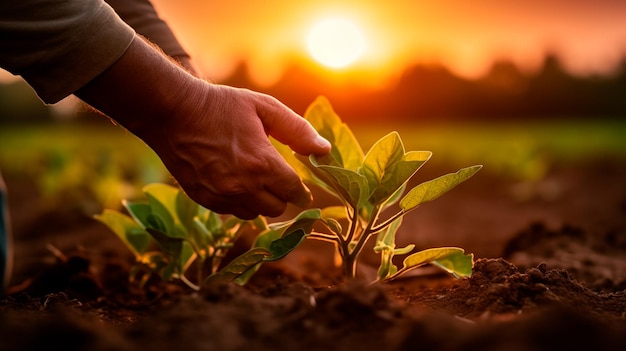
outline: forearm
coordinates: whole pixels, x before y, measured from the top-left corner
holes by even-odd
[[[128,49],[119,60],[99,76],[77,91],[75,95],[93,107],[101,111],[132,132],[143,138],[148,134],[150,126],[164,124],[169,117],[174,115],[173,111],[190,90],[190,85],[195,85],[195,91],[199,83],[197,79],[174,63],[157,49],[142,39],[136,36]]]

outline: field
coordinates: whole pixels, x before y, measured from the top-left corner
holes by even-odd
[[[155,155],[133,136],[108,123],[65,121],[52,124],[3,126],[0,132],[0,167],[8,186],[15,241],[15,271],[9,296],[0,298],[0,350],[38,349],[52,345],[62,350],[171,349],[182,344],[189,350],[214,349],[230,350],[323,349],[400,350],[420,347],[433,350],[485,349],[490,350],[535,349],[624,350],[626,343],[626,121],[604,119],[507,123],[408,125],[350,125],[365,149],[390,130],[398,130],[408,150],[430,150],[435,154],[414,179],[417,183],[477,163],[485,166],[477,175],[441,198],[408,215],[397,240],[424,248],[455,245],[475,254],[474,276],[459,281],[426,268],[391,284],[342,283],[339,270],[332,265],[332,246],[307,242],[286,258],[264,267],[247,286],[219,285],[197,294],[178,284],[153,283],[147,291],[138,291],[125,281],[132,258],[118,238],[90,217],[105,208],[119,208],[120,199],[138,197],[142,186],[152,182],[172,182]],[[375,272],[376,255],[366,255],[358,276],[367,282]],[[315,206],[331,201],[318,191]],[[276,221],[294,215],[294,208]],[[251,243],[243,238],[241,246]]]

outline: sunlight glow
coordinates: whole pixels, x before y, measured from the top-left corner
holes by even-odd
[[[350,65],[362,57],[366,50],[366,42],[362,32],[358,26],[353,22],[344,18],[327,18],[316,23],[308,32],[307,43],[308,49],[313,58],[320,63],[331,68],[343,68]]]

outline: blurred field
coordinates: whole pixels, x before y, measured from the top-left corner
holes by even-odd
[[[511,177],[521,180],[531,180],[541,177],[552,165],[586,163],[595,159],[610,160],[626,159],[626,120],[609,119],[585,120],[572,119],[568,122],[548,120],[544,122],[535,119],[529,122],[509,122],[491,123],[487,122],[446,124],[421,126],[416,124],[393,125],[358,125],[350,127],[361,142],[365,152],[376,140],[392,130],[398,131],[407,150],[428,150],[434,153],[428,163],[442,166],[456,168],[476,164],[482,164],[486,167],[480,172],[488,172],[498,176]]]
[[[133,135],[105,120],[87,123],[79,120],[23,125],[3,125],[0,131],[0,168],[5,176],[30,178],[45,199],[61,195],[65,200],[91,202],[90,209],[98,212],[99,207],[117,207],[120,199],[137,196],[142,186],[148,183],[168,180],[168,174],[155,154]],[[600,119],[595,121],[573,120],[567,123],[535,121],[523,124],[489,123],[434,125],[400,124],[360,124],[350,125],[365,151],[378,139],[393,130],[399,131],[407,150],[430,150],[434,153],[425,170],[433,166],[438,172],[442,167],[451,171],[474,164],[485,164],[484,172],[521,181],[536,181],[542,178],[552,166],[597,160],[626,159],[626,121]]]
[[[143,185],[153,182],[166,181],[167,172],[159,159],[146,145],[133,135],[103,119],[101,122],[61,121],[63,122],[19,125],[4,125],[0,130],[0,169],[7,178],[19,179],[32,182],[39,192],[43,200],[52,204],[62,202],[71,207],[67,200],[80,202],[87,212],[97,212],[102,207],[118,207],[121,199],[136,196]]]

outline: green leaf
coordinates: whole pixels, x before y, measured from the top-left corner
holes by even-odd
[[[404,212],[411,210],[422,204],[433,200],[439,197],[453,188],[471,177],[482,168],[482,164],[470,167],[464,168],[454,173],[447,174],[426,182],[422,183],[410,190],[404,198],[400,200],[400,206]]]
[[[346,124],[342,122],[338,115],[334,111],[328,100],[324,97],[320,96],[309,106],[304,116],[318,132],[322,136],[328,140],[332,146],[330,155],[341,167],[355,171],[362,165],[364,154],[356,138]]]
[[[184,265],[181,261],[181,257],[184,257],[183,252],[183,239],[172,237],[158,230],[148,228],[147,230],[150,234],[157,242],[168,259],[168,268],[165,269],[162,275],[164,280],[169,280],[174,273],[178,273],[183,274],[183,269]]]
[[[341,225],[338,221],[333,218],[324,218],[323,220],[324,222],[332,232],[338,236],[342,235],[343,230]]]
[[[263,261],[265,257],[266,257],[272,254],[266,249],[256,247],[258,248],[253,248],[236,258],[218,272],[211,275],[204,281],[204,285],[212,284],[220,282],[232,282]]]
[[[443,269],[457,277],[462,277],[471,276],[473,264],[473,254],[465,254],[463,249],[454,247],[442,247],[429,249],[417,252],[405,258],[403,262],[403,268],[386,280],[394,279],[403,274],[411,270],[430,263]]]
[[[303,162],[299,160],[291,149],[287,146],[281,143],[270,137],[271,143],[280,154],[287,163],[293,168],[301,179],[306,183],[311,183],[315,184],[317,183],[311,171]]]
[[[167,233],[169,229],[166,224],[166,223],[160,215],[152,213],[148,215],[147,220],[147,228],[145,229],[151,229],[159,231],[163,233]]]
[[[344,206],[330,206],[323,208],[321,211],[321,218],[326,219],[331,218],[337,220],[347,219],[348,215]]]
[[[143,190],[148,198],[151,208],[151,214],[159,217],[165,228],[164,233],[171,237],[178,238],[186,238],[188,234],[187,231],[181,223],[176,210],[177,198],[179,190],[169,185],[158,183],[146,185]]]
[[[362,166],[359,171],[368,180],[369,188],[373,190],[378,188],[381,186],[383,177],[392,164],[401,160],[405,153],[403,144],[398,133],[394,131],[377,141],[370,149],[366,155]]]
[[[432,154],[430,151],[412,151],[403,155],[400,160],[389,165],[380,181],[380,185],[375,189],[369,199],[370,203],[374,205],[380,204],[386,201],[396,193],[402,186],[406,184],[411,177],[419,170],[424,163],[428,161]]]
[[[205,223],[206,228],[212,233],[216,233],[224,230],[224,226],[222,220],[218,214],[212,211],[208,211]],[[231,227],[238,224],[242,221],[236,217],[232,217],[228,222],[228,226]]]
[[[304,229],[297,229],[297,230],[289,232],[278,239],[272,242],[269,247],[269,251],[271,252],[271,256],[266,257],[264,260],[268,261],[272,261],[277,260],[282,258],[298,247],[305,238],[307,234]]]
[[[451,274],[457,278],[465,277],[469,277],[472,275],[473,261],[473,254],[466,255],[461,252],[459,252],[434,261],[433,260],[432,264],[438,267]]]
[[[310,209],[300,212],[297,216],[290,220],[282,222],[278,222],[270,224],[269,228],[273,230],[282,230],[291,226],[295,223],[301,221],[301,220],[312,219],[314,220],[321,219],[321,210],[317,208],[313,208],[315,209]]]
[[[145,228],[148,227],[148,216],[150,215],[151,211],[150,205],[147,203],[135,202],[137,203],[129,202],[124,200],[122,203],[134,220],[139,224]]]
[[[138,257],[145,253],[149,247],[151,238],[148,232],[144,230],[144,228],[130,217],[116,211],[105,209],[102,214],[93,216],[94,218],[108,226],[126,245],[133,253],[137,257]]]
[[[181,224],[188,232],[193,226],[193,219],[197,216],[200,206],[185,194],[186,193],[178,189],[175,201],[175,208],[176,218]]]
[[[367,179],[362,175],[355,171],[348,169],[331,166],[318,165],[314,154],[309,157],[312,165],[324,174],[319,176],[331,187],[336,191],[345,202],[356,208],[359,207],[362,202],[366,201],[369,190]]]

